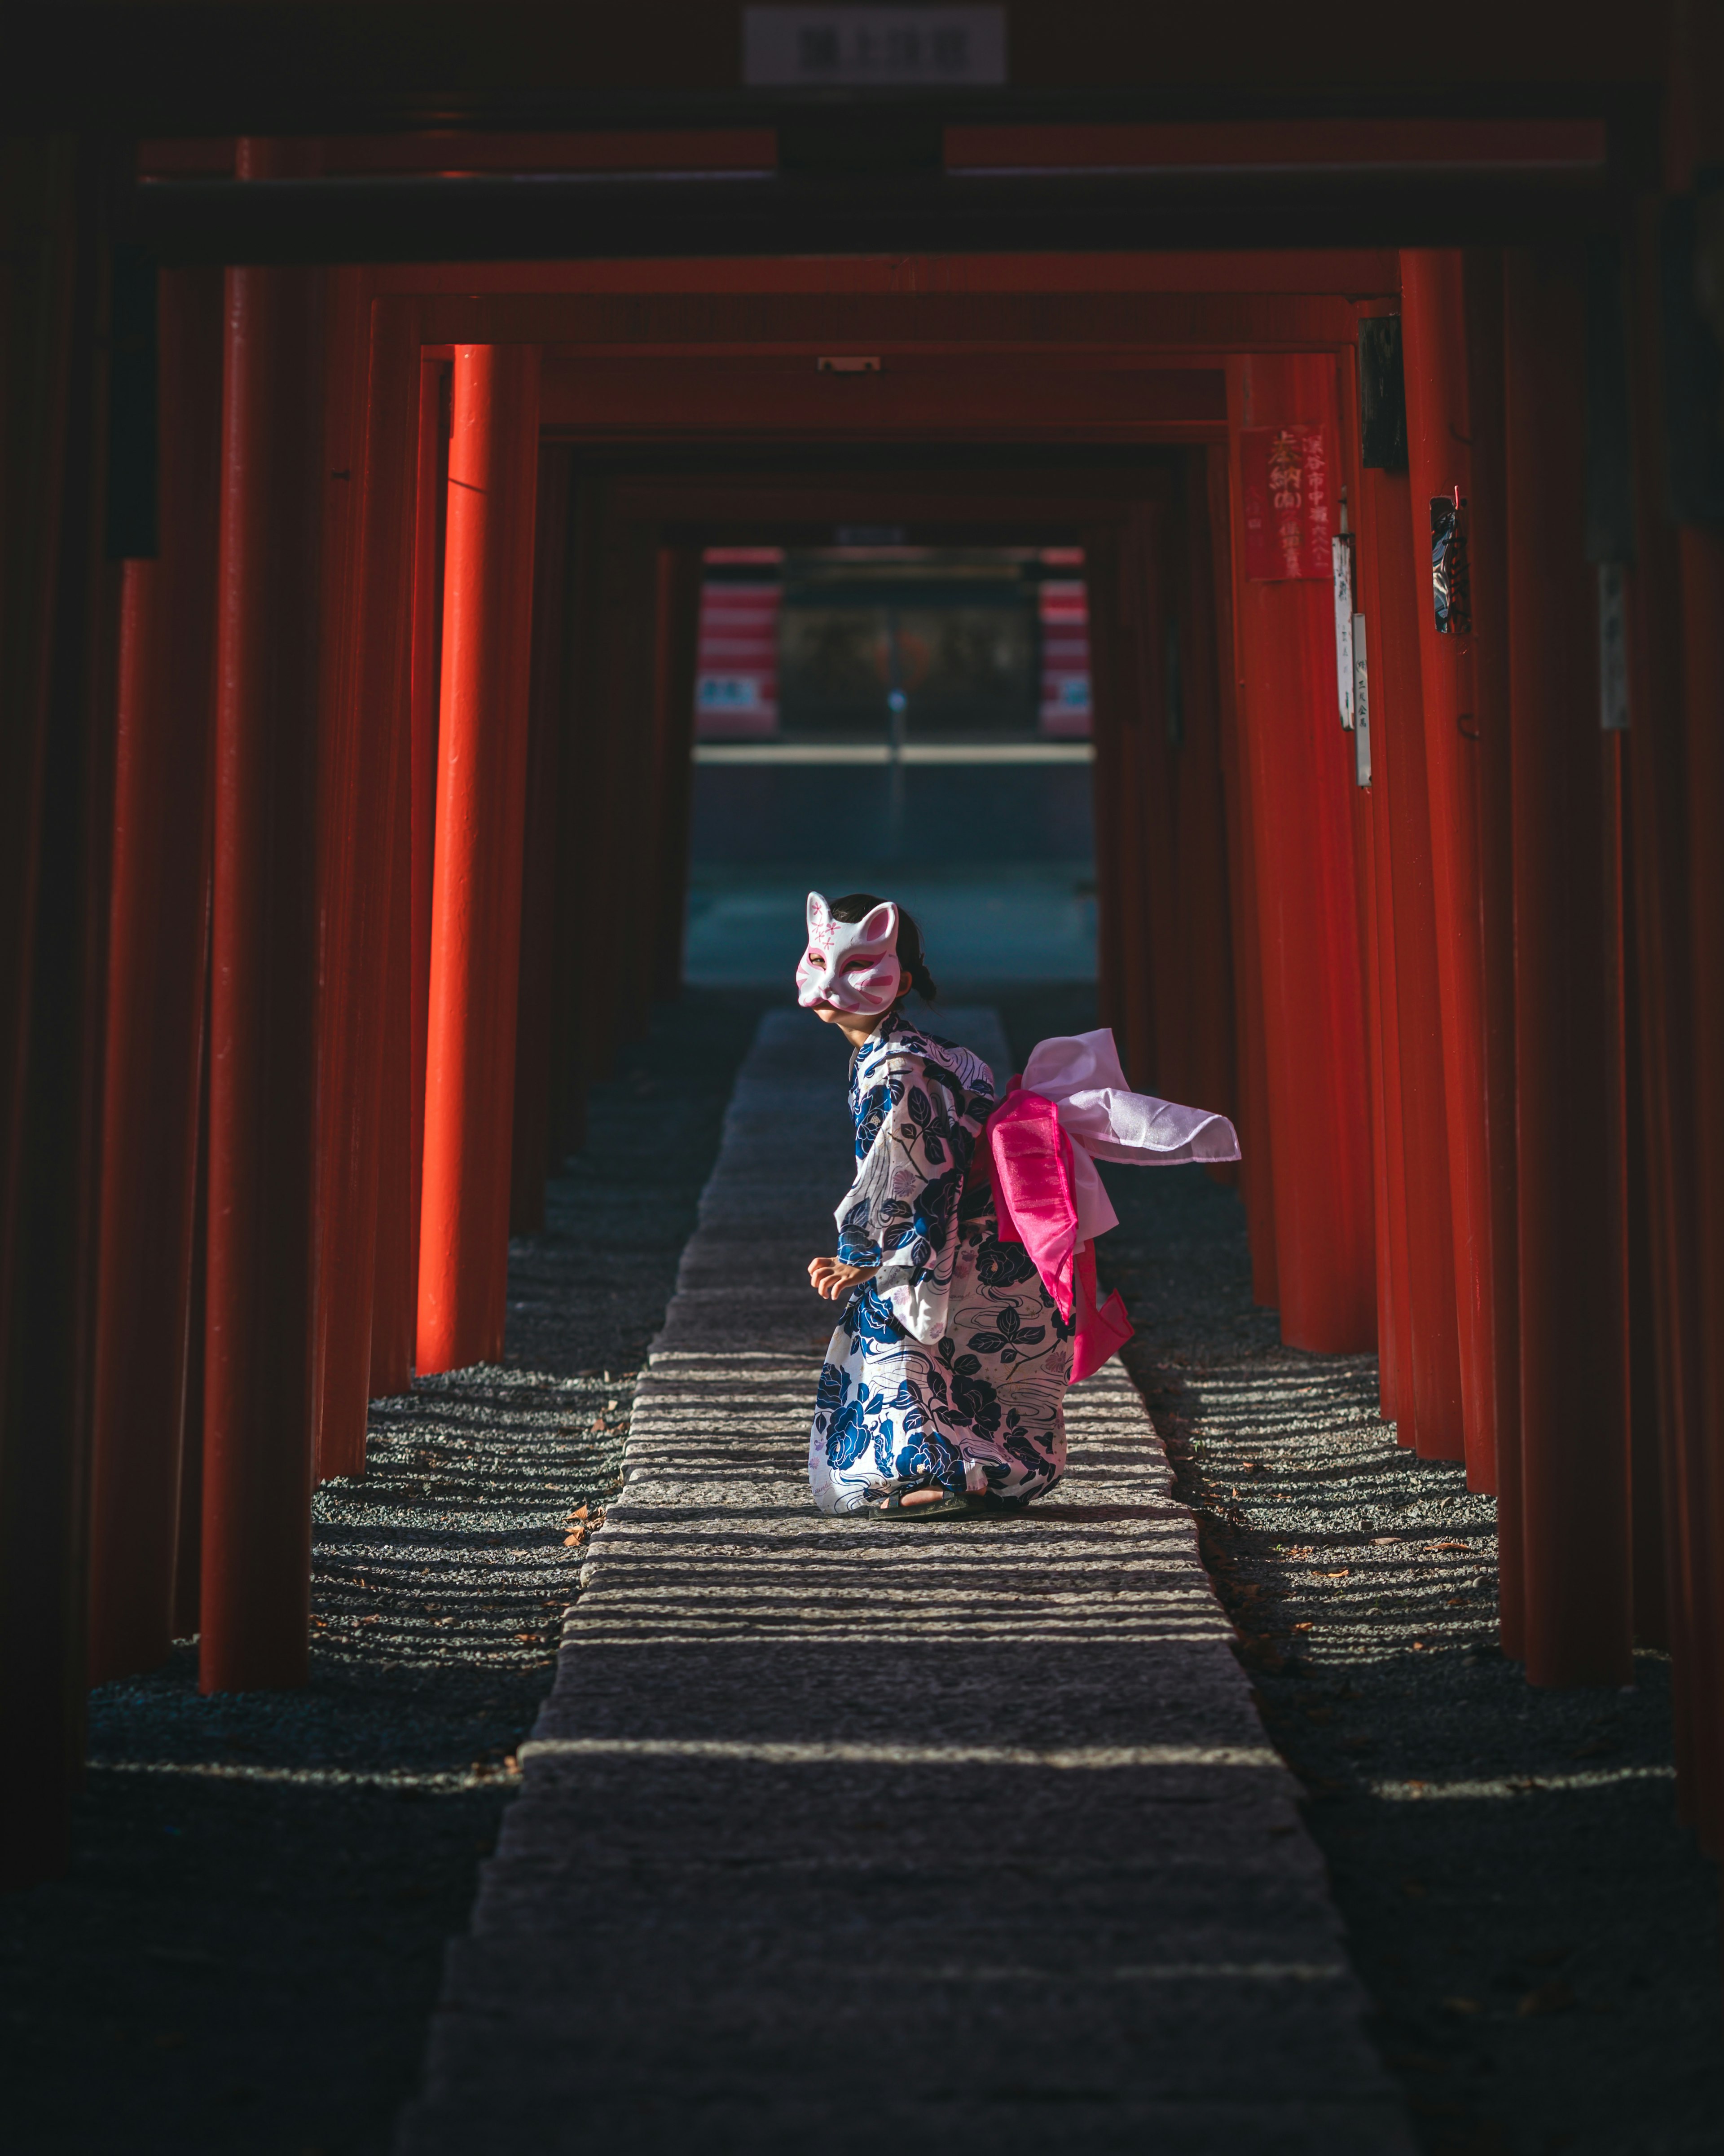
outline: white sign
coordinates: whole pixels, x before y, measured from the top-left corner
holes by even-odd
[[[1366,625],[1363,613],[1354,613],[1352,622],[1356,780],[1361,788],[1371,785],[1370,721]]]
[[[916,88],[958,85],[1003,85],[1007,81],[1005,9],[998,5],[911,6],[803,5],[747,7],[744,10],[743,80],[748,86],[791,87],[859,86]]]
[[[1331,540],[1337,695],[1340,720],[1343,727],[1352,731],[1354,726],[1354,673],[1352,639],[1353,591],[1352,536],[1344,532]]]

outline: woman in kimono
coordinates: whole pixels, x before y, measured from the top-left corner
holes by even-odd
[[[1065,1464],[1063,1400],[1072,1364],[1071,1335],[1024,1245],[999,1240],[987,1164],[977,1147],[995,1101],[992,1074],[980,1057],[908,1022],[901,1002],[911,987],[930,1002],[936,992],[915,922],[895,906],[862,893],[828,903],[809,895],[809,945],[798,972],[798,1000],[852,1041],[849,1099],[855,1126],[856,1179],[839,1212],[838,1255],[810,1261],[809,1279],[822,1296],[847,1302],[821,1370],[810,1447],[810,1488],[820,1510],[908,1522],[959,1512],[1017,1509],[1056,1482]]]
[[[912,987],[930,1002],[936,993],[915,922],[892,903],[858,893],[832,903],[808,895],[808,944],[797,971],[798,1000],[852,1042],[849,1100],[855,1128],[856,1178],[837,1212],[838,1254],[809,1261],[816,1292],[845,1306],[822,1368],[810,1440],[809,1485],[820,1510],[885,1522],[916,1522],[957,1513],[1016,1511],[1053,1486],[1065,1466],[1065,1387],[1096,1370],[1131,1333],[1117,1295],[1097,1306],[1092,1241],[1118,1221],[1095,1167],[1097,1158],[1137,1165],[1238,1158],[1237,1138],[1228,1118],[1131,1092],[1106,1029],[1040,1043],[1000,1105],[982,1059],[905,1019],[901,1001]]]

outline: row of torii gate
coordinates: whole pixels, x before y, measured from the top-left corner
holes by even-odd
[[[1628,1682],[1637,1640],[1675,1657],[1683,1805],[1712,1849],[1724,1835],[1724,1152],[1706,1109],[1724,1096],[1724,448],[1705,408],[1706,290],[1680,159],[1609,236],[1460,248],[168,267],[151,280],[160,437],[154,491],[133,470],[124,336],[131,258],[111,244],[101,157],[73,140],[12,153],[7,592],[8,1021],[3,1717],[59,1770],[8,1793],[8,1872],[34,1877],[63,1861],[85,1685],[151,1666],[195,1630],[206,1691],[305,1681],[312,1481],[363,1471],[367,1401],[502,1351],[507,1236],[540,1224],[546,1174],[581,1139],[583,1088],[679,978],[700,549],[890,522],[922,541],[1082,544],[1094,654],[1103,1005],[1137,1082],[1235,1116],[1256,1289],[1298,1348],[1379,1353],[1383,1413],[1423,1457],[1456,1460],[1500,1502],[1503,1644],[1538,1684]],[[1251,457],[1265,429],[1312,438],[1347,505],[1357,653],[1340,663],[1331,579],[1253,570]],[[145,172],[226,172],[241,186],[337,169],[316,143],[146,145]],[[1469,579],[1445,621],[1433,596],[1432,505],[1459,504]],[[345,142],[366,167],[461,163],[458,141]]]

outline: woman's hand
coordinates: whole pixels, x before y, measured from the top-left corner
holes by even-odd
[[[851,1265],[835,1257],[824,1256],[809,1260],[808,1270],[810,1281],[816,1292],[827,1300],[839,1301],[855,1286],[873,1276],[878,1267]]]

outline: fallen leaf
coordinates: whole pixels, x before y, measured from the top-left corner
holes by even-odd
[[[1395,1536],[1378,1536],[1372,1538],[1372,1547],[1397,1547],[1399,1543],[1399,1537]]]
[[[1568,2010],[1578,2004],[1577,1994],[1567,1982],[1558,1979],[1547,1982],[1522,1997],[1517,2004],[1516,2013],[1521,2016],[1543,2015]]]
[[[1301,1620],[1295,1624],[1292,1628],[1295,1632],[1304,1633],[1311,1632],[1315,1627],[1311,1620]]]
[[[567,1516],[571,1520],[585,1519],[588,1517],[588,1507],[584,1503],[572,1510]]]

